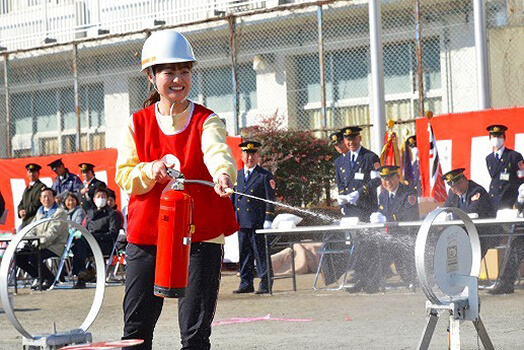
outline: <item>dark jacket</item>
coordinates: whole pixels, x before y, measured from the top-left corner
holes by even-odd
[[[20,202],[18,206],[18,215],[20,218],[19,211],[25,208],[26,215],[22,222],[22,227],[23,227],[30,223],[35,216],[39,207],[41,206],[40,197],[42,189],[47,186],[38,180],[31,186],[27,186],[24,191]]]
[[[52,185],[52,188],[55,192],[58,197],[66,191],[78,194],[82,186],[82,182],[77,175],[70,173],[67,168],[62,179],[60,176],[56,176]]]
[[[4,214],[5,208],[5,201],[0,191],[0,217]]]
[[[114,243],[118,237],[119,229],[121,225],[120,221],[120,217],[117,212],[110,208],[107,205],[100,209],[90,209],[87,213],[86,228],[95,238],[99,244],[104,255],[110,254]]]
[[[524,179],[519,179],[517,172],[519,169],[518,163],[523,160],[523,156],[519,152],[506,148],[503,151],[500,161],[496,159],[493,152],[486,157],[486,162],[491,179],[489,193],[496,209],[511,208],[517,199],[519,186],[524,182]]]
[[[379,210],[386,218],[388,222],[401,221],[419,221],[419,214],[416,189],[410,187],[400,183],[394,198],[392,201],[389,197],[389,193],[386,189],[380,193],[378,201],[379,206]]]
[[[235,193],[231,197],[236,213],[237,220],[241,228],[257,229],[262,228],[265,220],[273,221],[274,215],[274,204],[240,195]],[[268,200],[275,201],[275,184],[272,173],[257,165],[254,169],[246,184],[245,181],[244,168],[238,171],[236,191]]]
[[[361,221],[368,221],[372,212],[376,211],[377,203],[376,189],[380,184],[380,178],[371,179],[371,172],[376,170],[380,165],[380,159],[375,153],[361,146],[357,159],[355,161],[355,165],[351,169],[350,158],[350,151],[344,158],[343,166],[344,170],[340,179],[339,194],[346,195],[354,191],[359,191],[359,198],[356,205],[345,204],[344,210],[346,216],[358,216]]]
[[[101,187],[106,189],[107,185],[103,182],[104,181],[98,180],[95,176],[91,181],[88,186],[89,189],[87,193],[81,196],[81,203],[82,207],[86,212],[90,209],[96,208],[95,207],[93,200],[96,190]]]
[[[448,194],[448,198],[444,206],[449,207],[458,208],[467,213],[477,213],[480,218],[494,218],[496,215],[496,211],[491,198],[483,187],[471,180],[468,180],[468,187],[465,194],[465,202],[462,204],[461,198],[449,190]]]

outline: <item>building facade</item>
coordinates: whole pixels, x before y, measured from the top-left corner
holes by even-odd
[[[269,116],[279,115],[285,128],[314,130],[338,128],[348,125],[365,125],[364,142],[369,148],[372,119],[368,2],[364,1],[327,1],[321,5],[300,1],[277,1],[103,0],[0,0],[0,46],[3,50],[0,95],[0,157],[17,157],[91,150],[117,146],[121,129],[129,115],[140,108],[149,88],[146,78],[140,71],[140,53],[142,44],[151,31],[174,28],[185,34],[193,45],[197,60],[190,98],[216,111],[225,121],[230,134],[238,133],[244,127],[261,123]],[[418,114],[418,78],[423,77],[425,109],[438,114],[476,110],[478,104],[472,2],[462,0],[420,0],[421,22],[422,72],[417,67],[413,0],[383,1],[381,7],[386,118],[398,121],[396,130],[402,135],[414,131],[413,121]],[[507,107],[524,104],[524,92],[520,84],[524,55],[522,42],[524,21],[522,5],[510,0],[486,1],[489,65],[493,107]],[[323,60],[319,59],[319,32],[323,39]],[[325,89],[326,113],[322,114],[321,97]]]

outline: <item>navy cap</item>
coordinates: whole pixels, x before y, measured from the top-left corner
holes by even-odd
[[[502,125],[491,125],[486,128],[490,135],[501,136],[499,135],[504,135],[505,132],[508,128],[506,126]]]
[[[452,186],[464,176],[463,172],[465,171],[465,168],[458,168],[450,171],[444,174],[442,177],[443,180],[446,181],[449,186]]]
[[[400,167],[398,166],[393,166],[387,165],[379,168],[378,169],[379,175],[381,178],[385,178],[390,177],[396,174],[400,174]]]
[[[256,153],[261,145],[261,143],[256,141],[245,141],[237,145],[242,149],[240,150],[250,153]]]
[[[407,141],[407,145],[412,148],[417,147],[416,138],[416,136],[414,135],[409,137],[408,137]]]
[[[35,163],[29,163],[25,165],[25,168],[29,171],[39,171],[41,168],[41,166]]]
[[[341,129],[341,131],[344,137],[349,138],[355,137],[359,135],[360,135],[361,128],[356,126],[352,126]]]
[[[58,159],[48,164],[47,164],[53,171],[58,167],[61,165],[63,165],[62,159],[60,159],[62,158]]]
[[[96,165],[94,165],[90,163],[81,163],[78,165],[83,173],[87,172],[91,170],[92,171],[95,166]]]
[[[342,140],[343,140],[343,135],[341,131],[337,132],[335,132],[329,135],[329,138],[332,145],[335,145]]]

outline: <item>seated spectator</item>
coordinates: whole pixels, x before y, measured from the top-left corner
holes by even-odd
[[[492,199],[485,189],[475,182],[466,178],[464,174],[465,168],[459,168],[449,171],[441,177],[450,187],[447,200],[443,206],[446,207],[458,208],[469,214],[475,213],[480,218],[492,218],[496,217],[496,211]],[[496,231],[491,227],[479,227],[478,230],[481,248],[481,255],[483,259],[489,248],[495,247],[500,241],[500,237],[491,235]]]
[[[120,220],[121,226],[120,224],[119,230],[120,234],[118,236],[117,241],[117,248],[119,251],[124,250],[127,244],[127,242],[124,229],[124,217],[122,212],[118,210],[118,207],[116,203],[116,196],[114,191],[108,188],[108,196],[107,205],[118,213],[121,221]]]
[[[73,228],[69,228],[69,234],[75,236],[71,249],[73,253],[73,275],[77,276],[77,280],[73,288],[77,289],[86,288],[85,279],[87,274],[86,269],[86,263],[88,248],[88,244],[84,237],[81,236],[81,232]],[[82,226],[86,217],[86,213],[80,204],[77,194],[70,192],[65,195],[64,202],[64,206],[68,213],[68,219]]]
[[[500,294],[509,294],[514,292],[514,286],[518,277],[520,264],[524,258],[524,236],[514,236],[509,247],[510,252],[508,256],[508,260],[499,278],[499,281],[494,288],[487,292],[495,295]],[[524,184],[521,184],[519,188],[519,193],[514,208],[518,210],[521,216],[524,212]]]
[[[121,226],[121,220],[118,213],[107,205],[108,192],[106,188],[101,188],[97,189],[94,195],[94,200],[95,208],[90,209],[87,213],[86,228],[95,238],[99,244],[103,254],[106,255],[110,255],[114,244],[118,236],[119,230]]]
[[[39,238],[40,262],[38,261],[36,251],[37,241],[33,241],[34,244],[25,244],[22,248],[20,252],[30,254],[16,254],[16,265],[27,272],[31,277],[35,278],[31,288],[36,290],[39,286],[40,282],[38,278],[38,264],[41,263],[41,269],[42,289],[48,289],[52,284],[55,277],[43,262],[47,258],[60,256],[67,241],[67,223],[58,221],[51,221],[38,225],[29,234]],[[55,193],[53,189],[49,188],[43,188],[40,197],[42,205],[38,210],[36,215],[33,221],[49,218],[67,220],[67,212],[55,203]]]

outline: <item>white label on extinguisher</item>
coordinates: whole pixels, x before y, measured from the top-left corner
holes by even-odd
[[[189,237],[183,237],[183,245],[190,245],[191,243],[191,238]]]

